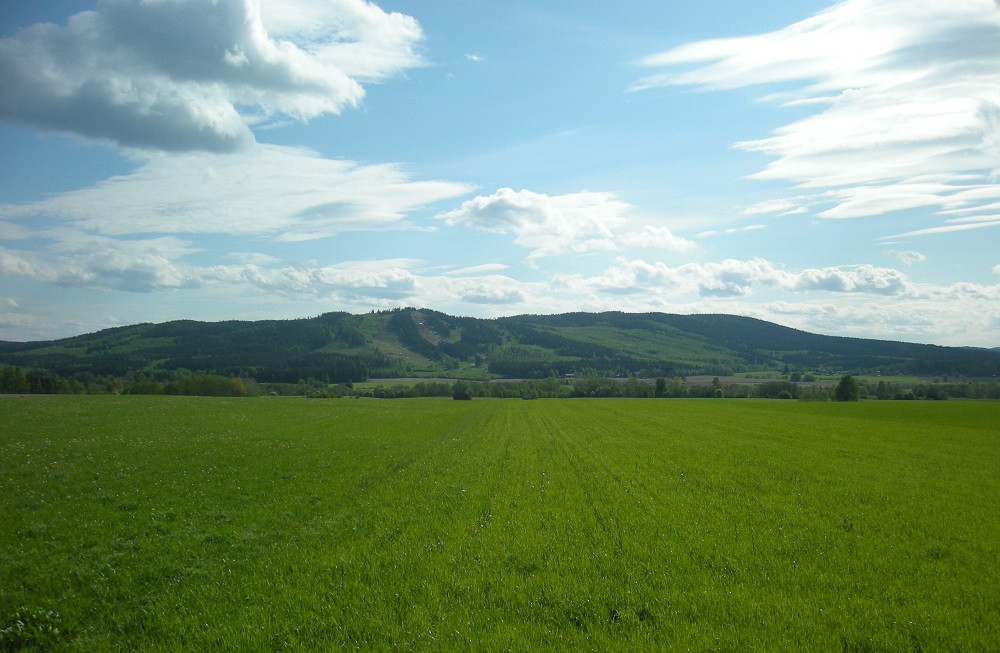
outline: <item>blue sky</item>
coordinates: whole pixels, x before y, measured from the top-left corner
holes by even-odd
[[[329,311],[415,306],[474,316],[609,310],[744,314],[819,333],[990,347],[1000,346],[1000,9],[995,0],[916,0],[636,2],[626,10],[607,2],[278,0],[4,1],[0,31],[0,340],[47,339],[137,322],[305,317]]]

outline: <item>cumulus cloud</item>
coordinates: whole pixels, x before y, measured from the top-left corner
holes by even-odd
[[[451,182],[413,181],[396,166],[387,164],[364,166],[350,161],[326,159],[308,150],[257,144],[239,157],[210,153],[191,153],[148,157],[135,172],[106,180],[91,187],[59,194],[34,203],[0,205],[0,217],[51,216],[72,222],[78,227],[106,235],[125,235],[137,233],[211,233],[275,235],[286,240],[304,240],[330,236],[340,232],[389,227],[404,218],[407,212],[433,202],[467,193],[471,187]]]
[[[882,254],[896,259],[905,265],[912,265],[926,261],[926,256],[916,251],[904,250],[884,250]]]
[[[364,94],[362,82],[381,79],[422,63],[414,48],[422,36],[418,23],[409,16],[385,12],[366,0],[162,0],[153,2],[130,0],[101,0],[95,10],[75,14],[65,25],[37,24],[0,40],[0,118],[44,129],[107,140],[126,147],[170,151],[235,151],[254,141],[248,124],[276,114],[303,120],[358,105]]]
[[[526,190],[516,191],[503,187],[490,196],[478,196],[461,204],[460,208],[436,215],[450,226],[462,225],[490,232],[515,234],[514,243],[533,250],[528,255],[529,260],[571,251],[576,246],[585,249],[598,243],[603,250],[613,236],[613,228],[624,224],[629,205],[618,200],[614,194],[603,192],[585,192],[556,196],[551,196]]]
[[[497,305],[518,304],[525,301],[525,294],[519,289],[511,285],[503,285],[492,283],[480,283],[469,285],[459,290],[458,294],[462,301],[475,304],[492,304]]]
[[[737,148],[773,157],[765,169],[753,176],[758,179],[788,181],[803,187],[829,190],[811,196],[768,201],[749,208],[748,213],[804,212],[806,207],[819,206],[821,218],[863,217],[916,208],[975,211],[996,204],[1000,190],[994,179],[1000,167],[1000,44],[1000,6],[993,0],[938,2],[934,0],[845,0],[814,16],[774,32],[747,37],[696,42],[645,58],[640,64],[662,70],[635,83],[633,91],[660,86],[691,85],[713,90],[769,84],[791,84],[791,90],[766,95],[765,99],[799,107],[816,107],[812,115],[779,128],[772,137],[738,143]],[[956,228],[921,233],[943,233]]]
[[[516,191],[503,187],[490,196],[480,196],[465,202],[456,210],[441,213],[436,216],[450,226],[462,225],[494,233],[514,234],[514,243],[532,250],[526,258],[531,261],[550,256],[568,253],[582,254],[619,251],[623,246],[653,248],[685,253],[695,248],[695,243],[674,234],[667,227],[656,225],[634,225],[630,231],[621,231],[631,221],[628,217],[632,206],[619,200],[613,192],[584,192],[553,196],[526,190]]]

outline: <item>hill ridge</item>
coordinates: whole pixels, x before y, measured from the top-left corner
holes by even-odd
[[[583,373],[617,376],[678,376],[792,369],[801,371],[993,377],[1000,373],[1000,350],[935,345],[817,334],[756,318],[725,314],[626,313],[621,311],[526,314],[493,318],[458,317],[425,308],[410,307],[364,313],[329,312],[313,317],[285,319],[202,321],[188,319],[120,326],[55,340],[0,343],[0,364],[49,371],[60,376],[150,374],[181,369],[291,383],[310,377],[331,382],[363,381],[371,376],[534,377]]]

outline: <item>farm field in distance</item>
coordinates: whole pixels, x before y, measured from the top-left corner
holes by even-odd
[[[330,649],[473,650],[996,650],[1000,645],[1000,403],[962,401],[825,403],[754,400],[312,400],[278,397],[234,399],[152,396],[0,397],[0,650],[301,650]]]

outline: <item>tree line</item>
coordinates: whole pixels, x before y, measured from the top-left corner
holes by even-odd
[[[1000,400],[1000,383],[993,381],[933,382],[905,383],[859,379],[846,374],[836,386],[829,387],[790,379],[751,383],[722,383],[717,377],[707,384],[687,384],[682,377],[658,377],[651,384],[634,377],[619,379],[602,376],[591,369],[574,378],[552,377],[511,381],[430,381],[357,387],[349,380],[334,384],[327,379],[309,377],[292,382],[261,382],[249,377],[192,372],[184,369],[146,373],[130,373],[123,376],[97,376],[85,372],[66,377],[42,370],[24,370],[16,366],[1,366],[0,371],[0,394],[150,394],[216,396],[294,395],[324,398],[351,396],[388,399],[455,396],[507,398],[529,397],[548,398],[765,398],[810,401],[897,400],[945,400],[951,398]]]

